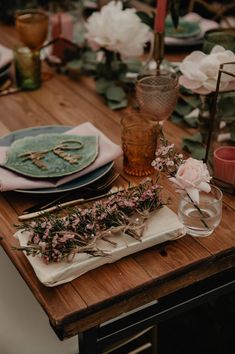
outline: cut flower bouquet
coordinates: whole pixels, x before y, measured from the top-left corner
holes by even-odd
[[[98,53],[97,59],[96,76],[96,82],[97,92],[104,95],[110,108],[115,109],[127,106],[126,90],[129,82],[126,75],[131,65],[140,67],[136,61],[131,64],[130,59],[138,57],[143,54],[145,45],[150,39],[150,30],[148,26],[142,22],[135,9],[131,8],[124,9],[122,1],[111,1],[99,11],[93,13],[88,19],[85,25],[87,31],[85,36],[91,48]]]

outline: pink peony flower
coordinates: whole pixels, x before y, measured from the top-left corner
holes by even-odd
[[[201,161],[191,158],[189,158],[179,167],[175,177],[171,177],[170,180],[176,184],[180,190],[185,190],[188,194],[195,204],[199,205],[199,191],[210,192],[211,188],[209,184],[211,178],[208,171],[206,164]]]

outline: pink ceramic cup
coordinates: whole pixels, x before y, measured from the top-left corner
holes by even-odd
[[[214,152],[214,176],[220,180],[230,184],[235,185],[235,147],[227,146],[222,146],[224,147],[217,148]]]

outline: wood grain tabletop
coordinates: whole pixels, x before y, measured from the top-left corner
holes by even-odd
[[[162,244],[91,271],[69,283],[51,288],[46,287],[39,282],[24,254],[16,252],[12,248],[18,242],[12,237],[16,230],[14,224],[18,223],[17,217],[21,214],[24,209],[39,201],[39,196],[13,192],[2,192],[0,196],[0,227],[1,245],[20,273],[22,277],[46,313],[53,328],[60,338],[67,338],[110,319],[120,314],[147,303],[155,299],[159,299],[178,290],[230,268],[235,266],[235,220],[234,216],[235,198],[229,195],[224,195],[223,214],[221,223],[212,236],[204,238],[193,238],[187,235],[181,239]],[[55,73],[52,68],[47,67],[43,70],[52,71],[52,77],[43,83],[40,89],[34,91],[22,92],[0,98],[0,137],[19,129],[47,125],[69,125],[74,126],[87,121],[91,122],[114,142],[120,144],[120,119],[130,108],[120,111],[111,111],[105,104],[102,97],[96,93],[93,79],[89,77],[82,77],[79,81],[74,81],[64,75]],[[165,125],[166,136],[179,147],[183,136],[192,135],[194,130],[180,126],[168,121]],[[0,29],[0,38],[1,44],[11,47],[18,41],[14,28],[2,25]],[[165,176],[160,176],[160,182],[164,187],[164,195],[171,198],[170,208],[176,212],[178,197]],[[119,180],[119,184],[131,179],[130,176],[124,174],[122,168],[122,158],[115,163],[121,174]],[[174,54],[169,59],[182,58]]]

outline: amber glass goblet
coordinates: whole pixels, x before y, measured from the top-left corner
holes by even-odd
[[[47,38],[48,28],[48,18],[47,14],[43,11],[39,9],[28,9],[24,10],[16,11],[16,28],[22,42],[29,48],[33,51],[35,50],[39,50],[42,45]]]

